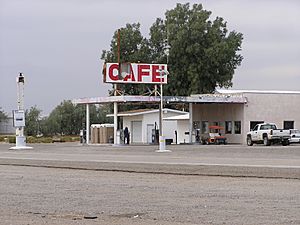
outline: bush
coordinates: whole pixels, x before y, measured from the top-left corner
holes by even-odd
[[[26,139],[26,143],[52,143],[53,141],[53,137],[41,137],[27,136]],[[80,141],[80,137],[78,136],[58,136],[60,137],[55,137],[59,139],[59,142],[73,142]],[[8,143],[16,143],[16,138],[15,136],[3,135],[1,136],[0,137],[0,142],[4,142],[8,141]]]
[[[5,142],[5,138],[7,137],[3,136],[0,136],[0,142]]]
[[[73,136],[63,136],[62,138],[61,136],[62,142],[75,142],[80,140],[80,137],[76,136],[75,137]]]
[[[26,139],[26,143],[37,143],[35,141],[35,137],[31,136],[27,136]]]
[[[0,137],[0,142],[4,142],[15,143],[15,136],[13,135],[3,135],[1,136]]]
[[[29,136],[26,138],[26,142],[29,143],[52,143],[52,138],[50,137],[37,137]]]
[[[52,143],[52,138],[50,137],[41,137],[43,138],[38,138],[40,139],[40,143]]]
[[[16,143],[16,137],[14,136],[10,136],[8,137],[9,143]]]

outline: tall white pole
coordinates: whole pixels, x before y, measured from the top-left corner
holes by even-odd
[[[114,102],[114,145],[117,145],[118,144],[117,137],[118,139],[117,135],[118,125],[118,121],[117,117],[118,111],[117,102]]]
[[[30,147],[26,146],[26,138],[24,135],[25,118],[24,105],[24,85],[25,79],[22,73],[21,72],[17,78],[16,77],[17,87],[17,110],[14,110],[14,124],[16,128],[16,145],[17,146],[9,148],[14,150],[17,149],[32,149],[32,147]],[[17,121],[21,121],[20,120],[24,123],[22,124],[17,124]]]
[[[192,105],[193,107],[192,103],[189,103],[189,143],[192,143],[192,139],[193,125],[193,109]]]
[[[25,79],[22,73],[20,73],[19,76],[16,81],[17,81],[17,109],[20,110],[24,110],[24,85]],[[24,127],[18,127],[16,130],[16,135],[20,136],[24,136]]]
[[[117,145],[119,141],[117,140],[118,136],[117,137],[118,123],[118,116],[117,118],[118,111],[118,107],[117,102],[114,102],[114,145]],[[114,96],[117,96],[117,84],[114,84]]]
[[[86,104],[86,144],[89,144],[90,134],[90,117],[89,104]]]
[[[163,136],[163,123],[162,125],[163,121],[163,87],[161,82],[160,87],[160,108],[159,112],[160,110],[159,114],[160,113],[159,117],[159,121],[160,131],[159,129],[160,133],[159,131],[160,136]]]
[[[163,135],[163,83],[162,85],[163,74],[166,72],[161,69],[163,68],[160,68],[160,102],[159,119],[159,150],[155,151],[158,152],[171,152],[170,150],[166,150],[166,146],[165,137]]]

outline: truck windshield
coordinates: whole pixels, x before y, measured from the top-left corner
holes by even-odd
[[[260,129],[263,130],[267,130],[271,129],[276,130],[276,128],[277,130],[276,125],[272,124],[265,124],[267,125],[262,125]]]

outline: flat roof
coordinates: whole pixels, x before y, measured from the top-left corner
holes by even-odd
[[[300,94],[300,91],[293,91],[275,90],[234,90],[222,89],[218,89],[217,88],[216,93],[225,94],[240,94],[247,93],[264,94]]]
[[[244,104],[248,101],[243,95],[239,94],[229,95],[218,93],[216,94],[206,94],[187,96],[163,96],[164,102],[169,103],[235,103]],[[127,103],[142,102],[146,102],[151,103],[160,102],[160,96],[128,96],[122,95],[124,96],[113,96],[101,97],[81,98],[71,100],[75,104],[100,104],[117,102],[118,103]]]

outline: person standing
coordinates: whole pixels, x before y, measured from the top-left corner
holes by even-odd
[[[125,127],[124,132],[124,142],[125,144],[129,144],[129,140],[130,142],[129,138],[130,134],[128,128],[129,127]]]

